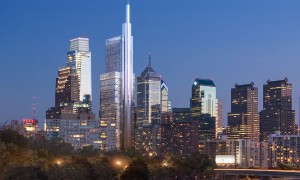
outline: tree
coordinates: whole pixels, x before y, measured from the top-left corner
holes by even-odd
[[[22,147],[24,147],[28,145],[28,139],[23,136],[19,134],[15,131],[8,129],[6,130],[4,130],[0,131],[0,141],[1,141],[7,144],[10,143],[12,143]]]
[[[65,142],[60,139],[52,139],[54,140],[49,140],[46,144],[46,149],[51,153],[55,155],[67,155],[71,154],[74,150],[74,149],[70,143]]]
[[[4,179],[12,180],[16,180],[33,179],[38,179],[47,180],[48,178],[43,172],[40,167],[29,167],[17,166],[9,169],[5,172]]]
[[[148,167],[144,160],[140,159],[136,159],[132,161],[126,169],[121,175],[120,179],[123,180],[142,180],[140,179],[146,180],[148,179],[149,173]]]

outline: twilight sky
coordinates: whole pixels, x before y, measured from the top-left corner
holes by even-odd
[[[152,51],[152,66],[163,78],[168,86],[173,107],[189,107],[189,102],[193,80],[197,77],[213,79],[217,87],[218,98],[224,103],[223,115],[226,122],[226,115],[230,110],[230,90],[235,83],[244,84],[253,81],[259,89],[259,112],[262,108],[262,86],[268,80],[278,80],[287,77],[293,85],[293,107],[296,111],[296,123],[299,119],[300,73],[300,0],[233,0],[227,1],[203,0],[131,0],[131,18],[134,40],[134,72],[139,76],[148,63],[148,52]],[[92,53],[92,61],[93,111],[98,117],[99,105],[99,75],[104,72],[105,52],[105,40],[121,34],[122,24],[125,20],[125,0],[47,0],[7,0],[0,3],[0,122],[13,119],[31,118],[32,114],[33,95],[37,97],[37,117],[40,122],[44,122],[46,109],[54,105],[55,80],[58,68],[66,65],[66,54],[68,50],[69,40],[80,36],[90,38],[90,49]]]

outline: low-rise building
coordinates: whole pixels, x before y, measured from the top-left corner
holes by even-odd
[[[281,135],[279,131],[277,131],[276,134],[272,134],[269,136],[270,150],[270,166],[273,167],[277,167],[281,165],[281,164],[293,166],[300,166],[300,135]]]

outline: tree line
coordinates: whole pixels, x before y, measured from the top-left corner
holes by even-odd
[[[31,139],[23,136],[14,131],[8,130],[0,130],[0,179],[11,179],[18,180],[31,179],[54,180],[60,179],[63,180],[79,180],[83,179],[98,180],[108,180],[112,179],[131,180],[137,180],[144,179],[155,180],[208,178],[209,179],[212,175],[215,163],[208,158],[208,156],[196,153],[187,158],[183,158],[173,154],[167,154],[163,156],[150,157],[150,156],[145,157],[134,151],[118,151],[102,152],[90,146],[86,146],[81,149],[75,150],[70,144],[59,139],[44,141],[37,139]]]

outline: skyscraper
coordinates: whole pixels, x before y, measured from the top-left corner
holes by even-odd
[[[121,123],[120,127],[121,127],[120,135],[121,143],[121,150],[132,149],[132,141],[133,137],[132,136],[133,130],[132,126],[134,97],[133,90],[134,85],[133,62],[133,37],[131,33],[130,12],[130,7],[129,2],[126,6],[126,21],[123,25],[122,38],[122,45],[123,43],[122,50],[122,104]]]
[[[99,121],[95,120],[95,116],[92,112],[91,89],[91,54],[89,50],[88,38],[77,38],[70,41],[70,50],[67,54],[68,59],[67,62],[67,67],[60,68],[58,72],[58,76],[56,79],[55,106],[50,108],[46,112],[46,124],[45,128],[47,139],[52,139],[59,138],[72,144],[73,147],[77,149],[88,145],[92,145],[96,148],[99,148],[100,144],[99,129]]]
[[[101,133],[102,143],[101,148],[104,150],[120,149],[125,150],[132,148],[133,130],[133,116],[134,94],[133,96],[134,86],[133,61],[133,38],[131,34],[130,11],[130,5],[127,3],[126,10],[126,20],[122,27],[122,35],[117,37],[111,38],[106,41],[106,62],[105,73],[100,76],[100,111],[99,111],[101,126]]]
[[[228,124],[229,130],[228,139],[249,139],[259,141],[259,125],[258,102],[258,89],[255,87],[253,81],[252,83],[243,85],[236,84],[234,88],[231,89],[231,111],[228,115]]]
[[[67,67],[59,68],[58,75],[58,76],[56,79],[56,83],[55,102],[55,106],[62,106],[66,103],[70,102],[71,101],[79,101],[79,85],[77,76],[76,72],[76,68],[75,68],[68,66]]]
[[[260,113],[260,135],[261,141],[268,141],[269,134],[275,134],[276,131],[280,131],[282,135],[291,135],[295,134],[294,130],[295,124],[295,112],[292,108],[292,84],[288,83],[288,79],[286,77],[285,79],[276,81],[272,81],[268,80],[266,85],[264,85],[263,90],[263,109]]]
[[[67,65],[71,68],[76,69],[76,73],[78,81],[79,89],[79,100],[84,101],[82,100],[86,97],[84,96],[90,96],[88,97],[92,98],[91,75],[91,53],[89,50],[89,39],[87,38],[78,38],[70,40],[70,49],[68,53],[67,54],[68,58]]]
[[[151,65],[151,58],[149,55],[149,64],[137,79],[137,117],[135,135],[136,144],[135,146],[137,150],[144,152],[152,152],[159,153],[161,137],[160,131],[162,114],[169,112],[169,108],[168,89],[161,77],[157,75]]]
[[[201,118],[200,116],[203,114],[209,114],[213,117],[215,117],[215,128],[214,126],[215,137],[216,139],[217,135],[216,130],[218,126],[218,100],[216,96],[216,87],[213,81],[209,79],[206,79],[196,78],[192,86],[192,97],[190,101],[191,111],[191,119],[194,120],[200,120]]]

